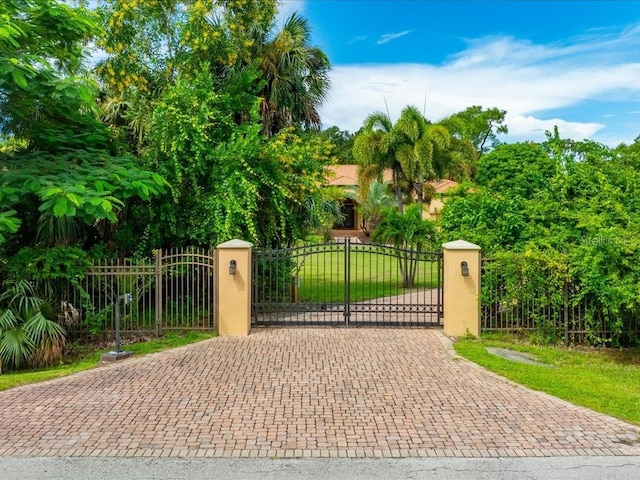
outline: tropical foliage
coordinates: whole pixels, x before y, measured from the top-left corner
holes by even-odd
[[[333,145],[332,155],[337,158],[338,164],[354,164],[355,162],[353,155],[353,146],[355,135],[345,130],[341,130],[336,126],[332,126],[322,131],[321,136]]]
[[[323,51],[311,45],[308,20],[295,13],[279,29],[275,29],[276,0],[208,1],[101,1],[95,12],[60,1],[13,0],[3,3],[0,42],[0,108],[2,135],[0,186],[0,239],[9,255],[25,245],[89,246],[101,242],[120,255],[144,254],[154,247],[185,244],[209,246],[236,236],[264,245],[289,245],[309,229],[326,225],[337,211],[336,197],[325,190],[325,168],[335,161],[330,141],[303,132],[320,128],[318,110],[327,95],[329,62]],[[84,65],[92,41],[107,54],[97,67],[98,83]]]
[[[285,22],[281,30],[268,39],[262,32],[253,29],[254,38],[251,39],[252,55],[258,62],[264,84],[258,94],[261,99],[260,108],[263,132],[270,137],[283,128],[294,126],[298,126],[319,131],[322,126],[318,108],[327,98],[330,82],[328,74],[330,64],[327,56],[321,49],[310,44],[311,32],[308,21],[294,12]]]
[[[132,197],[147,199],[162,192],[166,184],[160,176],[140,168],[131,156],[122,153],[112,133],[99,119],[97,104],[98,87],[83,67],[84,45],[101,32],[94,14],[82,8],[73,8],[62,2],[11,0],[0,7],[3,23],[0,28],[0,125],[3,134],[12,140],[0,153],[3,168],[0,172],[0,240],[6,239],[6,233],[13,233],[13,245],[7,246],[11,252],[21,243],[34,242],[63,245],[84,241],[87,237],[86,231],[102,221],[115,222],[126,201]]]
[[[105,0],[95,3],[54,0],[4,0],[0,5],[0,282],[0,357],[5,368],[56,362],[65,340],[54,307],[81,275],[92,247],[118,257],[144,256],[155,248],[191,245],[209,247],[237,236],[262,247],[289,246],[313,232],[326,232],[339,218],[339,193],[327,186],[327,169],[331,164],[359,162],[360,188],[357,199],[372,239],[397,245],[408,251],[433,247],[437,232],[447,240],[462,238],[479,243],[487,254],[518,255],[537,259],[524,269],[528,275],[551,275],[557,285],[572,281],[589,301],[592,324],[605,322],[610,342],[623,339],[628,320],[640,316],[639,227],[640,141],[613,149],[589,141],[577,142],[560,138],[557,130],[543,143],[500,144],[499,135],[507,132],[504,110],[472,106],[432,124],[416,107],[406,106],[394,124],[387,113],[373,112],[356,135],[333,127],[321,133],[320,109],[328,94],[330,62],[324,52],[312,44],[309,22],[297,12],[277,26],[277,0]],[[438,225],[423,220],[421,203],[430,201],[429,181],[447,178],[467,182],[448,200]],[[413,285],[411,255],[398,259],[403,262],[405,287]],[[89,56],[93,47],[101,49],[101,62],[89,68]],[[390,193],[381,182],[386,169],[394,172]]]
[[[418,266],[418,259],[415,252],[422,251],[430,251],[435,249],[436,241],[436,230],[433,221],[422,219],[422,204],[412,204],[403,213],[396,209],[387,210],[372,236],[373,241],[384,244],[391,244],[398,248],[398,263],[402,278],[402,286],[406,288],[413,287]]]
[[[381,181],[386,170],[393,171],[392,186],[399,210],[402,211],[404,204],[414,201],[421,203],[430,201],[434,192],[430,191],[428,182],[443,179],[465,180],[475,175],[476,163],[481,154],[488,149],[487,143],[490,139],[497,145],[497,134],[508,131],[503,124],[505,112],[494,109],[485,111],[478,107],[473,107],[434,124],[428,121],[416,107],[406,106],[394,124],[386,113],[376,112],[367,117],[353,144],[353,157],[359,165],[360,196],[365,199],[370,183],[375,180]]]
[[[533,268],[520,267],[513,272],[526,270],[528,279],[539,278],[540,282],[548,283],[552,277],[557,286],[567,282],[576,286],[572,305],[589,305],[585,313],[590,330],[589,339],[592,343],[634,341],[627,331],[640,313],[640,271],[637,260],[640,254],[640,215],[638,191],[640,158],[638,142],[613,149],[592,141],[573,141],[560,138],[556,129],[542,145],[527,143],[500,146],[480,159],[476,183],[450,197],[442,213],[440,224],[445,240],[464,238],[482,246],[486,255],[510,256],[511,261],[530,263]],[[597,336],[594,332],[609,332],[604,336]],[[522,282],[522,274],[518,276],[513,282]],[[543,304],[548,300],[541,298],[536,302]]]
[[[506,111],[495,108],[484,109],[482,106],[471,106],[444,119],[438,122],[446,128],[447,128],[453,137],[460,140],[465,141],[472,145],[477,154],[478,158],[492,149],[501,144],[497,135],[508,133],[508,128],[505,122]]]
[[[7,280],[2,329],[2,350],[7,367],[41,362],[40,346],[46,344],[57,352],[62,337],[34,334],[32,317],[58,324],[55,313],[39,315],[36,306],[58,305],[86,268],[86,250],[94,247],[120,257],[147,255],[152,248],[186,245],[210,247],[236,236],[262,246],[291,245],[314,229],[326,229],[339,215],[337,196],[326,187],[326,168],[335,161],[333,144],[317,133],[321,124],[318,111],[327,94],[329,62],[325,54],[311,43],[311,31],[306,19],[294,13],[279,30],[276,25],[276,0],[133,1],[104,0],[93,10],[60,0],[7,0],[0,8],[0,280]],[[100,47],[102,60],[92,71],[87,67],[91,46]],[[17,296],[36,299],[26,311],[15,306]]]
[[[137,153],[144,166],[168,179],[171,194],[152,204],[141,202],[131,205],[113,238],[116,243],[137,254],[158,246],[195,245],[208,247],[237,236],[259,245],[288,245],[306,234],[306,229],[323,226],[338,204],[325,195],[325,168],[334,161],[329,142],[303,133],[316,130],[320,124],[318,109],[328,92],[328,60],[321,50],[310,45],[310,29],[306,20],[298,14],[291,15],[280,31],[275,31],[275,2],[271,0],[207,1],[133,2],[105,1],[101,14],[107,34],[102,42],[109,56],[97,69],[106,84],[105,117]]]
[[[390,209],[394,206],[394,198],[388,194],[388,187],[383,183],[375,181],[370,184],[368,194],[363,198],[356,192],[347,192],[347,196],[351,198],[357,202],[357,208],[362,218],[362,222],[361,227],[366,236],[370,236],[372,232],[376,230],[386,211]]]
[[[406,107],[402,112],[400,117],[396,124],[393,139],[396,159],[399,163],[404,176],[410,184],[412,192],[416,196],[418,204],[424,202],[424,186],[426,181],[444,178],[447,174],[447,165],[443,161],[446,157],[437,153],[447,150],[450,145],[450,134],[443,126],[429,124],[415,107]]]
[[[387,114],[376,112],[367,117],[360,132],[354,140],[353,155],[359,166],[359,185],[361,198],[365,198],[371,182],[375,180],[382,182],[385,170],[390,169],[393,173],[392,187],[397,201],[398,207],[402,210],[403,200],[403,192],[401,182],[401,168],[391,148],[391,139],[393,124]]]
[[[37,367],[51,365],[61,358],[63,348],[66,342],[65,332],[62,326],[54,318],[52,308],[42,300],[34,295],[33,289],[30,283],[24,280],[4,282],[3,292],[0,296],[0,372],[5,368],[13,369],[25,365],[29,365]]]

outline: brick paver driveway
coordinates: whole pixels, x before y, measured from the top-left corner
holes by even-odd
[[[0,456],[181,456],[204,457],[248,456],[271,457],[532,456],[569,455],[640,455],[640,430],[635,426],[512,384],[465,361],[453,358],[444,348],[439,331],[416,329],[257,329],[248,337],[225,337],[40,384],[0,392]]]

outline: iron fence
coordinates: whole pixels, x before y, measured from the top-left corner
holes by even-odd
[[[586,291],[577,279],[565,280],[560,284],[551,280],[554,276],[554,272],[542,272],[538,275],[529,276],[525,274],[505,276],[505,264],[494,259],[482,258],[481,294],[481,332],[536,332],[544,336],[562,338],[565,344],[606,343],[613,340],[617,343],[635,343],[640,336],[640,323],[638,315],[623,315],[613,320],[611,315],[606,315],[599,307],[596,294]]]
[[[115,330],[115,304],[121,294],[132,293],[134,302],[122,306],[121,332],[153,332],[158,336],[164,330],[200,329],[205,330],[214,329],[215,263],[213,251],[184,248],[185,249],[157,250],[153,257],[143,259],[97,260],[81,280],[68,284],[61,295],[61,320],[71,334],[93,333]]]
[[[442,253],[400,249],[386,245],[362,244],[345,237],[344,242],[307,245],[282,250],[254,250],[253,255],[253,285],[252,320],[254,325],[269,325],[398,326],[442,326]]]

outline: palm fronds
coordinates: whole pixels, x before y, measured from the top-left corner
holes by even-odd
[[[45,302],[34,294],[33,286],[27,280],[14,280],[3,283],[4,290],[0,296],[0,373],[3,367],[16,369],[26,365],[39,367],[53,364],[61,358],[63,349],[66,342],[66,333],[63,327],[56,322],[47,318],[42,311],[48,310]]]

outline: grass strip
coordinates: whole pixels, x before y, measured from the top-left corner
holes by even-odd
[[[489,370],[535,390],[539,390],[581,406],[640,425],[640,350],[636,348],[624,350],[608,349],[586,349],[527,345],[514,340],[482,338],[480,339],[461,339],[454,344],[455,351],[461,356]],[[539,361],[553,366],[553,368],[520,363],[487,353],[486,347],[498,347],[533,354]]]
[[[98,351],[91,349],[92,351],[86,352],[70,362],[43,369],[25,370],[6,372],[0,375],[0,391],[21,385],[30,384],[66,376],[96,367],[100,360],[101,354],[109,349],[103,349]],[[135,356],[142,356],[161,351],[179,347],[212,338],[215,335],[210,332],[190,331],[183,333],[170,332],[157,339],[124,345],[122,349],[134,352]]]
[[[406,293],[411,290],[402,287],[402,278],[397,256],[381,253],[374,251],[360,250],[356,247],[352,247],[350,258],[350,301],[357,302]],[[299,266],[298,274],[300,285],[298,292],[300,302],[338,303],[344,301],[345,263],[345,256],[343,252],[311,253],[298,258]],[[437,288],[439,271],[437,262],[420,260],[416,262],[415,288]]]

